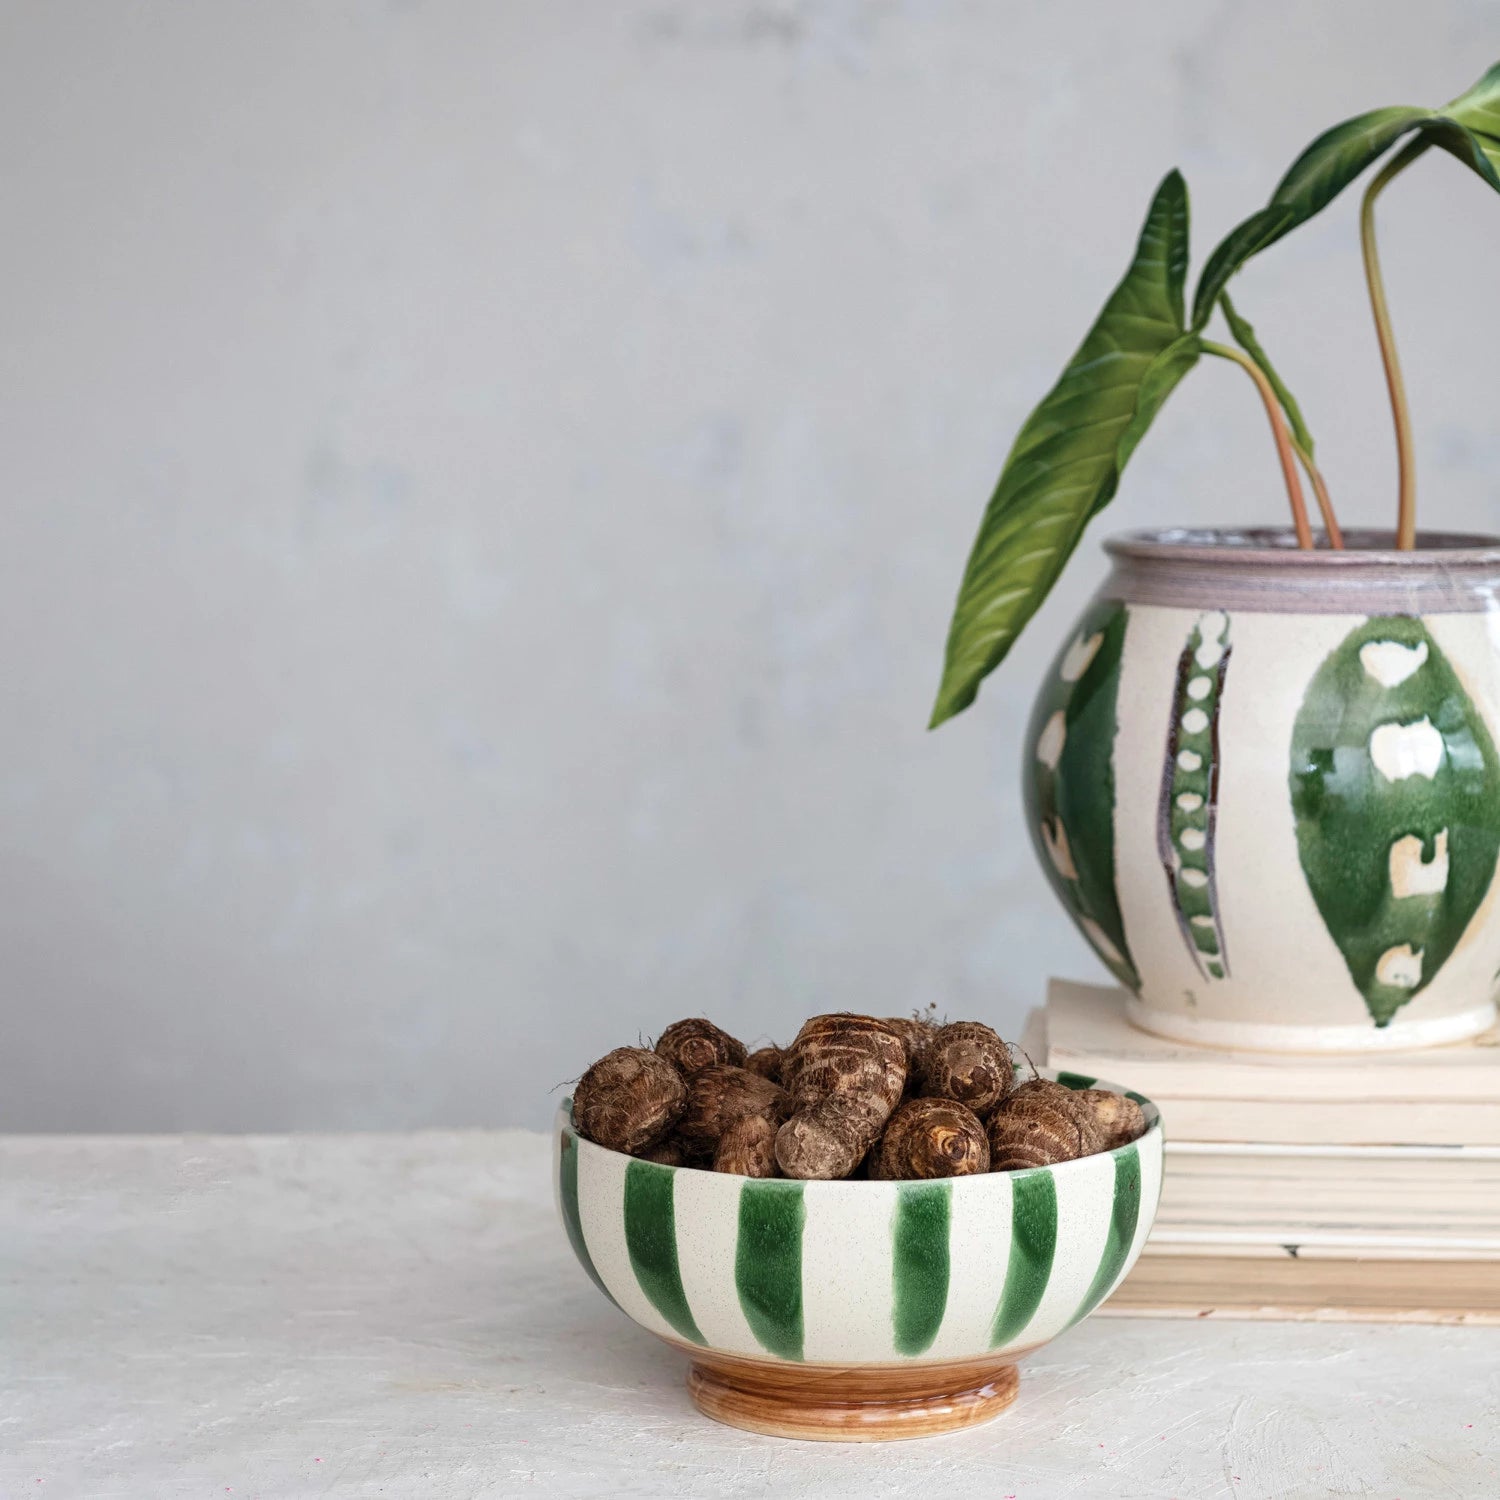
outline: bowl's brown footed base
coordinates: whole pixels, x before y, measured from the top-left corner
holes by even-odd
[[[687,1388],[700,1411],[729,1425],[772,1436],[824,1441],[881,1441],[913,1438],[953,1431],[987,1421],[1008,1407],[1016,1398],[1020,1378],[1013,1363],[989,1360],[910,1366],[841,1367],[772,1363],[693,1350]]]

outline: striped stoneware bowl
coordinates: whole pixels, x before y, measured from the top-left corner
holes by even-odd
[[[918,1182],[761,1180],[641,1161],[585,1141],[574,1129],[569,1100],[558,1113],[555,1178],[561,1215],[577,1258],[601,1291],[635,1322],[691,1355],[690,1389],[701,1410],[733,1424],[780,1435],[861,1440],[922,1435],[982,1420],[1010,1403],[1016,1392],[1015,1361],[1086,1317],[1112,1291],[1136,1260],[1154,1218],[1162,1172],[1162,1131],[1155,1107],[1138,1095],[1150,1125],[1144,1137],[1112,1152],[1038,1169]],[[1093,1080],[1063,1074],[1070,1087],[1096,1086]]]

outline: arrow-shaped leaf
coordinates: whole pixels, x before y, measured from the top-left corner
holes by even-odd
[[[1188,196],[1182,176],[1175,170],[1164,179],[1152,201],[1131,265],[1056,385],[1031,414],[1012,447],[985,513],[966,568],[948,638],[944,671],[931,722],[935,727],[972,703],[983,678],[997,666],[1046,596],[1078,542],[1087,521],[1114,496],[1122,468],[1158,409],[1197,358],[1196,338],[1184,339],[1184,290],[1188,253]]]
[[[1194,297],[1193,329],[1204,328],[1227,281],[1251,258],[1321,211],[1349,184],[1399,140],[1414,132],[1426,142],[1448,151],[1500,192],[1500,64],[1496,64],[1472,87],[1439,111],[1406,106],[1378,109],[1343,122],[1318,137],[1293,163],[1264,208],[1240,223],[1216,248],[1205,266]]]
[[[1468,130],[1486,138],[1489,143],[1489,153],[1492,163],[1500,146],[1500,63],[1495,63],[1478,82],[1446,106],[1444,114]]]

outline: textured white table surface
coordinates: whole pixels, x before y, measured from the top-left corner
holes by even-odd
[[[1019,1403],[990,1426],[959,1435],[895,1445],[794,1444],[741,1433],[701,1419],[686,1400],[681,1359],[606,1305],[573,1261],[551,1207],[547,1143],[540,1134],[514,1133],[292,1138],[11,1138],[0,1141],[0,1497],[238,1497],[740,1496],[1107,1497],[1464,1497],[1500,1495],[1500,1337],[1494,1329],[1091,1320],[1025,1362]]]

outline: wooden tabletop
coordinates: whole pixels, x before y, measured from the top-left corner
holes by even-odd
[[[687,1403],[680,1358],[610,1308],[574,1263],[552,1210],[546,1138],[531,1132],[383,1136],[6,1138],[0,1148],[0,1496],[137,1500],[378,1496],[433,1500],[501,1496],[981,1496],[985,1499],[1368,1496],[1389,1500],[1500,1494],[1500,1333],[1491,1328],[1092,1319],[1023,1363],[1018,1404],[983,1430],[906,1444],[851,1447],[767,1440],[707,1422]]]

